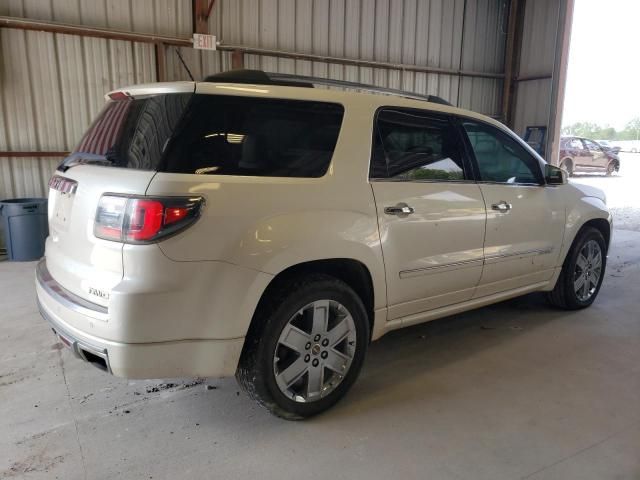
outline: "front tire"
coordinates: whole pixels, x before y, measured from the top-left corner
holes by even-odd
[[[607,167],[606,174],[606,176],[611,176],[616,171],[616,167],[615,162],[610,162]]]
[[[236,374],[237,379],[242,387],[250,396],[274,415],[290,420],[298,420],[318,414],[330,408],[344,396],[356,380],[363,363],[370,336],[368,316],[360,298],[347,284],[336,278],[322,274],[313,274],[283,283],[262,302],[250,329]]]
[[[599,292],[605,274],[607,246],[603,236],[600,231],[592,227],[586,227],[579,232],[564,262],[561,273],[553,290],[547,295],[551,304],[562,309],[575,310],[588,307],[593,303]]]

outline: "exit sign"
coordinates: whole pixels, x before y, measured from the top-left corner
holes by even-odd
[[[216,50],[216,35],[201,34],[195,33],[193,35],[193,47],[196,49],[212,50]]]

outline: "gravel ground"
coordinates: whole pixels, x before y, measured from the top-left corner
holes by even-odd
[[[621,153],[621,167],[619,172],[610,177],[600,174],[577,174],[569,180],[575,183],[582,183],[597,187],[605,191],[607,198],[607,203],[612,213],[614,220],[614,228],[626,230],[640,231],[640,194],[639,190],[640,170],[640,153]]]

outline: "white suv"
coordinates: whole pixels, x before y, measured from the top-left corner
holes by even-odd
[[[270,411],[285,418],[303,418],[326,410],[348,391],[360,371],[368,344],[387,332],[535,291],[547,291],[553,304],[568,309],[586,308],[594,301],[603,280],[612,222],[601,191],[567,183],[561,170],[548,165],[510,130],[490,118],[439,103],[395,96],[307,88],[257,72],[214,77],[202,82],[182,82],[136,86],[109,93],[107,104],[71,156],[62,163],[50,183],[49,208],[50,233],[44,258],[37,267],[37,294],[42,315],[77,356],[121,377],[236,376],[246,391]]]

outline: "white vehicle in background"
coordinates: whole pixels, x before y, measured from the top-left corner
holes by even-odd
[[[621,152],[628,152],[635,153],[640,152],[640,140],[619,140],[615,141],[610,142],[612,146],[619,147]]]
[[[436,97],[374,95],[309,88],[311,84],[253,71],[214,76],[203,82],[182,82],[136,86],[109,93],[107,104],[72,154],[61,164],[50,183],[50,236],[36,274],[37,298],[43,316],[76,356],[120,377],[236,376],[247,393],[276,415],[295,420],[327,410],[349,391],[359,372],[369,343],[390,331],[537,291],[547,291],[552,304],[569,310],[589,307],[597,296],[604,276],[612,222],[601,190],[567,183],[564,171],[547,164],[513,132],[488,117],[449,106]]]

